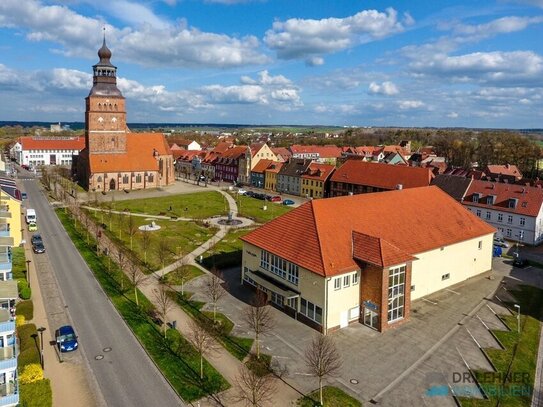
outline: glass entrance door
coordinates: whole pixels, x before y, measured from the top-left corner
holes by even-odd
[[[378,314],[374,311],[366,307],[364,309],[364,325],[368,326],[374,329],[378,329],[379,319],[379,318]]]

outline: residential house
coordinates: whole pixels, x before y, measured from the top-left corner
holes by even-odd
[[[199,176],[202,171],[202,157],[206,155],[206,153],[199,150],[172,150],[172,153],[175,160],[175,166],[176,172],[178,176],[185,179],[189,179],[193,176]]]
[[[335,164],[338,158],[342,157],[342,148],[338,147],[334,145],[325,145],[321,146],[315,145],[291,145],[290,149],[293,158],[299,158],[310,159],[316,162],[320,163]]]
[[[457,201],[462,203],[473,180],[469,178],[458,176],[440,174],[442,175],[436,175],[430,184],[437,186]]]
[[[492,181],[514,183],[518,182],[524,177],[516,165],[507,164],[503,165],[492,165],[488,164],[483,171],[487,179]]]
[[[289,315],[321,332],[325,333],[356,323],[361,323],[379,331],[383,331],[409,320],[412,301],[491,270],[494,228],[479,219],[435,186],[369,194],[312,200],[264,225],[241,238],[243,242],[242,259],[242,283],[266,293],[269,302]]]
[[[277,157],[266,143],[252,143],[249,147],[244,157],[240,157],[239,163],[238,180],[243,183],[248,184],[251,182],[251,173],[252,169],[256,166],[261,159],[266,159],[274,161],[277,161]]]
[[[50,165],[56,165],[71,166],[73,157],[79,155],[80,151],[84,149],[85,145],[85,137],[50,137],[27,136],[20,137],[16,143],[10,148],[10,156],[20,165],[26,165],[34,167],[41,165],[49,166]]]
[[[254,187],[260,188],[264,188],[266,184],[265,179],[265,172],[268,167],[275,161],[267,159],[260,159],[259,161],[251,171],[251,180],[250,184]]]
[[[267,169],[264,171],[264,175],[265,189],[272,191],[277,191],[277,177],[279,172],[284,164],[283,162],[274,162],[269,165]]]
[[[434,175],[430,169],[395,165],[390,165],[382,163],[374,163],[357,160],[347,160],[344,164],[335,171],[331,178],[330,189],[330,196],[340,196],[352,194],[358,194],[370,192],[378,192],[396,189],[420,187],[429,185]]]
[[[15,302],[18,297],[17,286],[17,281],[12,280],[0,281],[0,405],[5,406],[15,406],[19,405],[19,391],[17,369],[17,365],[18,349],[16,344],[15,323],[15,316],[13,312]],[[3,266],[0,259],[0,267]]]
[[[238,146],[234,147],[231,147],[226,150],[219,156],[215,162],[215,178],[222,181],[239,182],[239,163],[241,159],[245,159],[245,155],[247,154],[248,146]]]
[[[21,243],[23,238],[22,233],[22,224],[20,215],[22,212],[22,196],[20,191],[13,180],[8,178],[0,177],[0,208],[4,208],[4,211],[13,215],[2,218],[0,216],[0,236],[8,236],[12,238],[14,246],[19,246]]]
[[[183,139],[179,140],[176,140],[176,145],[180,148],[186,150],[192,151],[197,150],[201,150],[202,148],[200,144],[193,140],[188,140]]]
[[[307,159],[291,158],[288,162],[284,163],[277,175],[277,180],[276,187],[278,192],[299,196],[301,191],[301,177],[307,170],[313,159]]]
[[[277,161],[284,162],[288,161],[292,156],[292,154],[288,148],[282,147],[276,147],[271,149],[276,156],[277,157]]]
[[[473,213],[497,229],[507,239],[530,245],[539,245],[543,240],[543,192],[541,188],[504,183],[478,180],[472,180],[462,203]]]
[[[301,195],[310,198],[323,198],[328,196],[329,186],[329,180],[331,176],[336,168],[334,165],[328,164],[311,163],[305,173],[302,174],[301,181]]]

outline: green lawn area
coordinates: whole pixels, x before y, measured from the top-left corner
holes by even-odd
[[[260,223],[265,223],[292,210],[292,207],[283,205],[281,204],[263,200],[259,200],[251,197],[236,194],[232,194],[238,205],[238,215],[251,218]],[[262,210],[265,205],[268,210]]]
[[[250,352],[254,340],[251,338],[232,336],[231,332],[234,326],[233,322],[224,314],[217,312],[215,326],[213,322],[213,311],[200,311],[205,304],[204,302],[196,301],[190,299],[191,293],[185,292],[184,295],[179,292],[172,292],[172,298],[181,308],[195,319],[200,321],[207,327],[209,327],[216,338],[223,346],[228,351],[239,360],[243,360]]]
[[[204,368],[205,380],[199,380],[199,365],[200,359],[197,353],[183,337],[176,330],[170,329],[165,340],[159,328],[148,316],[153,307],[151,303],[140,293],[140,306],[135,305],[133,289],[131,289],[127,278],[113,263],[108,272],[108,260],[102,256],[97,256],[93,247],[86,244],[86,237],[81,231],[75,229],[73,221],[62,210],[56,210],[57,214],[78,250],[93,272],[96,278],[122,317],[172,386],[185,401],[194,401],[207,395],[227,389],[229,385],[223,377],[206,361]],[[125,290],[121,290],[121,286],[125,286]]]
[[[167,284],[172,285],[180,285],[185,284],[192,279],[204,274],[198,267],[191,265],[183,265],[181,270],[175,270],[167,274],[165,278]]]
[[[204,219],[217,215],[226,214],[228,210],[228,205],[222,194],[216,191],[208,191],[189,194],[170,195],[161,197],[118,201],[113,202],[113,209],[138,213],[143,213],[153,215],[162,215],[198,219]],[[109,203],[102,203],[102,206],[111,204]]]
[[[44,379],[33,383],[23,384],[20,385],[20,405],[26,407],[52,407],[52,392],[50,383],[50,379]]]
[[[323,389],[323,402],[325,407],[362,407],[362,403],[349,395],[342,390],[338,388],[330,386],[325,386]],[[319,397],[319,389],[311,393],[307,396],[299,399],[297,405],[301,407],[313,407],[318,405]]]
[[[137,231],[132,238],[132,254],[142,262],[146,259],[142,239],[143,233],[150,233],[150,243],[147,249],[146,264],[150,272],[162,268],[162,261],[166,267],[177,259],[177,255],[187,254],[212,237],[217,232],[215,227],[206,227],[196,222],[164,220],[154,220],[161,229],[156,231],[146,232]],[[130,236],[128,232],[129,215],[110,214],[106,212],[89,211],[96,221],[106,226],[106,233],[118,243],[130,250]],[[131,216],[132,220],[137,227],[150,224],[151,220],[138,216]],[[165,253],[160,253],[159,246],[161,241],[166,243],[167,249]],[[121,234],[118,233],[121,226]]]
[[[475,371],[478,379],[488,396],[489,400],[466,398],[460,398],[463,407],[501,406],[512,407],[529,407],[531,403],[532,391],[535,375],[537,353],[540,336],[540,319],[543,314],[543,290],[533,287],[524,285],[519,287],[519,291],[510,291],[516,297],[521,307],[521,335],[517,334],[517,317],[511,315],[501,316],[512,331],[493,331],[504,346],[504,350],[490,348],[485,350],[496,367],[498,374],[491,375],[483,371]],[[502,380],[508,376],[513,380]],[[514,304],[509,304],[512,309]]]
[[[215,267],[221,269],[236,266],[241,264],[242,256],[242,242],[239,238],[254,229],[233,229],[228,232],[226,236],[222,239],[212,248],[203,254],[203,265],[207,268]]]

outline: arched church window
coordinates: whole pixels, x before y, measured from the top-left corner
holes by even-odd
[[[103,177],[99,176],[98,175],[97,182],[102,182],[102,178]]]
[[[128,175],[125,174],[123,177],[123,183],[127,184],[129,182],[129,178]]]

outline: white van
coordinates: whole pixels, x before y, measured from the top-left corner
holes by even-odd
[[[26,208],[26,214],[25,219],[27,224],[32,223],[30,222],[35,223],[37,222],[37,218],[35,210],[33,209],[28,208],[27,210]]]

